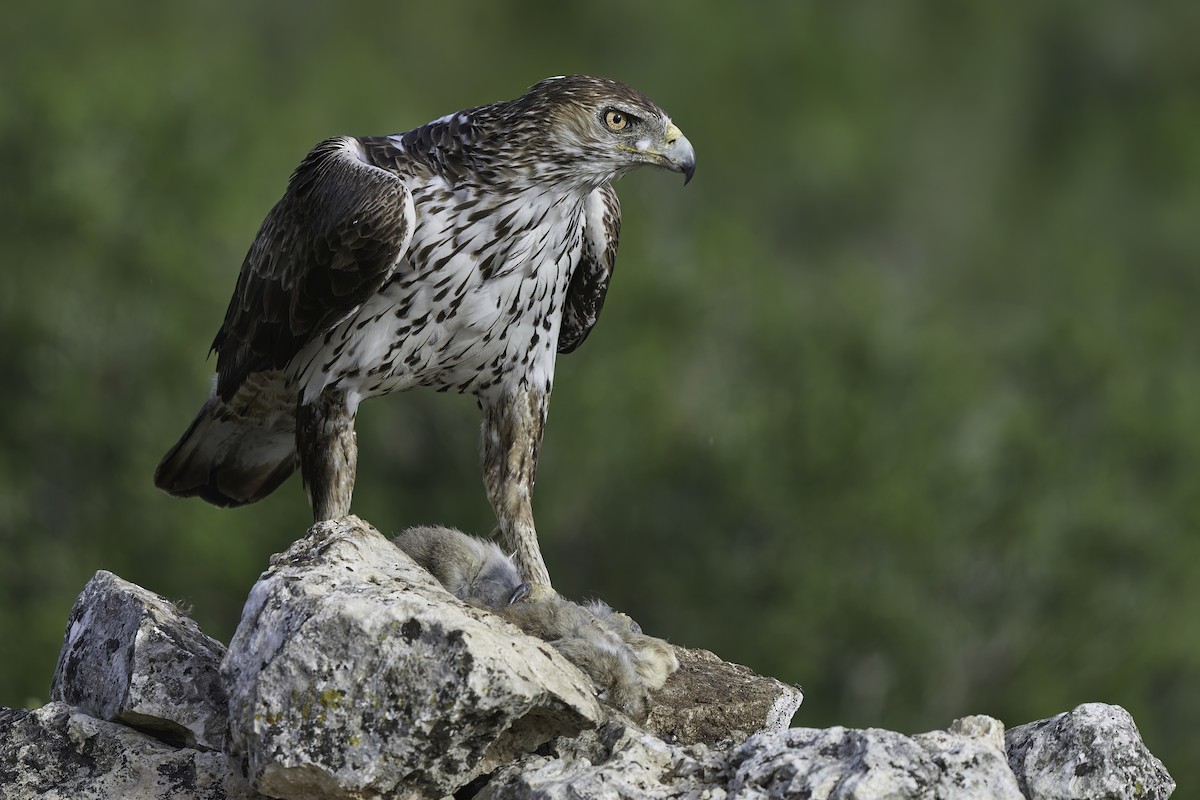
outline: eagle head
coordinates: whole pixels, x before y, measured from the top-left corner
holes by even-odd
[[[524,132],[529,131],[529,144],[541,151],[541,159],[597,185],[613,180],[643,165],[662,167],[683,174],[687,184],[695,172],[695,154],[692,145],[662,109],[640,92],[614,80],[577,75],[548,78],[535,84],[511,105]]]

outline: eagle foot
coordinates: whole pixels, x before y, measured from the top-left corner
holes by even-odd
[[[392,540],[437,579],[446,589],[468,604],[489,609],[527,633],[545,640],[593,681],[600,701],[641,722],[649,711],[649,692],[662,686],[679,665],[672,646],[666,641],[645,635],[635,621],[598,600],[581,605],[561,597],[549,586],[524,582],[515,564],[498,546],[449,528],[422,527],[406,530]]]
[[[513,593],[508,600],[507,605],[511,605],[525,599],[533,592],[533,585],[526,581],[521,583],[514,589]]]

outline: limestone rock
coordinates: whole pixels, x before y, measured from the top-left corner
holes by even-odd
[[[1147,800],[1161,800],[1170,796],[1176,785],[1160,760],[1148,751],[1131,716],[1119,706],[1090,702],[1051,718],[1011,729],[1006,736],[1009,763],[1024,794],[1034,800],[1066,800],[1076,798],[1135,798]]]
[[[473,800],[655,800],[659,798],[694,797],[725,798],[720,775],[722,759],[711,754],[704,745],[687,748],[670,744],[630,723],[613,720],[597,731],[586,731],[577,737],[558,739],[545,755],[530,756],[497,772]]]
[[[1003,753],[1003,725],[989,717],[971,717],[954,722],[949,729],[910,737],[884,730],[798,729],[756,735],[735,747],[717,750],[703,745],[682,746],[669,744],[634,725],[611,721],[598,731],[556,741],[545,755],[528,757],[497,772],[476,796],[476,800],[637,800],[641,798],[730,798],[832,800],[882,800],[896,798],[1023,800]]]
[[[1009,767],[1005,753],[1004,724],[993,718],[981,714],[955,720],[946,731],[935,731],[916,735],[912,737],[940,769],[939,780],[935,783],[933,798],[1010,798],[1018,800],[1022,797]]]
[[[197,624],[162,597],[103,570],[90,580],[72,608],[51,689],[51,699],[78,706],[99,719],[125,722],[176,744],[215,750],[223,750],[227,715],[227,700],[218,674],[225,647],[201,632]]]
[[[966,717],[943,730],[909,736],[878,729],[784,729],[803,698],[798,689],[723,662],[709,652],[672,648],[682,666],[651,699],[645,727],[596,703],[597,686],[550,644],[525,634],[491,610],[463,603],[373,528],[352,517],[318,525],[273,562],[250,593],[237,634],[218,670],[213,665],[223,649],[162,598],[102,571],[88,584],[73,609],[53,685],[55,702],[35,711],[0,709],[0,800],[84,798],[241,800],[245,798],[477,798],[481,800],[610,800],[627,798],[863,800],[993,798],[1168,798],[1175,786],[1161,763],[1147,751],[1130,716],[1120,707],[1095,704],[1008,732],[992,717]],[[212,749],[228,721],[227,754]]]
[[[251,781],[263,793],[282,798],[384,796],[405,797],[442,796],[544,742],[597,725],[603,716],[589,681],[544,642],[528,637],[485,611],[462,604],[376,530],[354,517],[317,525],[270,565],[251,592],[222,670],[229,696],[233,751],[245,759]]]
[[[19,800],[36,797],[46,800],[250,800],[258,798],[233,762],[224,753],[186,748],[175,748],[129,727],[93,718],[63,703],[53,702],[39,709],[0,709],[0,799]]]
[[[700,743],[711,744],[741,740],[757,732],[779,732],[785,730],[804,698],[800,689],[772,678],[760,676],[743,666],[724,662],[711,652],[675,647],[680,667],[667,681],[663,688],[651,694],[650,712],[645,724],[648,730],[670,741],[686,744]]]
[[[1002,800],[1022,800],[1022,796],[1004,758],[1000,723],[985,717],[974,717],[954,723],[949,730],[910,737],[886,730],[835,727],[827,729],[798,728],[771,734],[757,734],[731,751],[728,764],[730,794],[737,797],[772,798],[802,797],[817,800],[908,798],[955,800],[984,797]]]

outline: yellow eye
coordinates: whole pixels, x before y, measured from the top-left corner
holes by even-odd
[[[607,125],[612,131],[619,131],[627,127],[629,121],[627,115],[615,110],[610,110],[606,112],[604,119]]]

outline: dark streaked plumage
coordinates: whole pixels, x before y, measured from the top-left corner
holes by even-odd
[[[543,80],[519,98],[454,113],[403,134],[379,137],[334,137],[319,144],[302,162],[247,253],[225,320],[212,345],[218,355],[216,383],[200,414],[156,469],[155,484],[171,493],[229,506],[252,502],[272,492],[298,464],[317,520],[348,514],[356,461],[353,419],[362,399],[416,386],[475,394],[484,413],[484,481],[503,536],[527,579],[549,584],[534,530],[530,499],[557,353],[575,350],[596,323],[613,272],[621,215],[611,181],[646,163],[684,173],[689,180],[695,167],[692,147],[661,109],[637,91],[611,80],[574,76]]]

